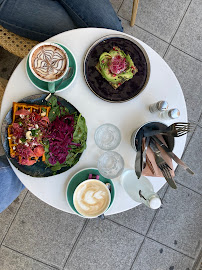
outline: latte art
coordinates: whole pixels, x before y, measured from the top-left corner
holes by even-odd
[[[108,206],[110,200],[108,191],[104,184],[98,180],[87,180],[80,184],[75,191],[73,201],[74,199],[74,205],[78,212],[83,215],[87,217],[93,217],[98,216],[104,212]]]
[[[59,48],[55,46],[51,45],[43,45],[36,49],[32,55],[31,63],[33,71],[40,77],[43,79],[50,81],[58,79],[63,75],[66,69],[67,65],[67,58],[64,52]]]

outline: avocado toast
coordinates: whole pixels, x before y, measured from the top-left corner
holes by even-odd
[[[120,86],[125,82],[133,78],[133,77],[138,71],[139,70],[135,67],[134,63],[129,54],[127,56],[119,47],[115,46],[114,46],[112,50],[108,51],[110,53],[104,52],[100,55],[99,61],[96,66],[96,68],[105,80],[106,79],[113,88],[116,89]]]

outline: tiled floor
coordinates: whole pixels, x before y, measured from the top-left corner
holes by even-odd
[[[113,0],[111,1],[123,24],[125,33],[131,34],[149,45],[163,57],[175,73],[182,87],[187,105],[189,121],[197,124],[194,133],[188,136],[186,148],[182,158],[196,172],[193,177],[178,167],[176,173],[177,190],[172,190],[166,184],[159,193],[163,202],[162,207],[156,211],[151,210],[142,205],[126,212],[108,217],[105,221],[93,220],[85,220],[73,215],[67,214],[51,207],[39,200],[26,190],[0,215],[0,270],[46,270],[50,269],[79,270],[128,270],[194,270],[199,269],[202,255],[202,171],[201,167],[202,157],[202,34],[201,24],[202,20],[202,0],[140,0],[135,27],[130,27],[129,23],[132,9],[132,0]],[[20,60],[0,48],[0,76],[8,79]]]

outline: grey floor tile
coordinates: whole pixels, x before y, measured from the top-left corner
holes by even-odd
[[[111,3],[113,7],[116,12],[118,11],[123,1],[124,0],[110,0]]]
[[[143,240],[143,237],[127,229],[115,224],[109,220],[105,220],[100,222],[97,220],[90,220],[81,237],[72,255],[68,261],[64,269],[67,270],[71,269],[72,270],[110,270],[115,269],[119,270],[123,269],[125,270],[129,269],[141,244]]]
[[[139,39],[144,42],[152,48],[163,57],[169,45],[164,41],[147,32],[140,28],[135,25],[132,28],[130,25],[128,21],[124,19],[122,19],[122,24],[124,28],[124,33],[134,36],[134,37]]]
[[[165,60],[171,68],[175,74],[178,79],[183,91],[187,106],[188,116],[188,120],[197,122],[198,121],[202,111],[202,91],[201,82],[202,66],[201,62],[191,57],[175,48],[171,46],[168,52],[165,57]]]
[[[202,113],[201,116],[199,120],[199,124],[202,128]]]
[[[0,262],[1,270],[48,270],[55,269],[36,261],[21,254],[11,250],[7,248],[2,246],[0,249]]]
[[[202,54],[201,56],[202,46],[202,30],[201,26],[202,16],[202,1],[200,0],[192,0],[192,1],[186,14],[174,38],[172,42],[173,46],[174,45],[198,59],[202,60]]]
[[[175,179],[176,179],[176,181],[197,192],[201,194],[202,194],[202,172],[201,168],[202,154],[202,128],[198,127],[197,127],[194,134],[193,135],[183,156],[183,160],[195,173],[195,175],[191,175],[180,167],[181,166],[178,166]]]
[[[193,270],[202,270],[202,248],[197,259],[195,260],[194,265],[192,269]]]
[[[169,0],[165,1],[153,0],[146,0],[142,1],[139,1],[139,3],[136,20],[136,25],[150,32],[168,42],[170,42],[185,12],[187,7],[191,0],[183,0],[177,1]],[[118,13],[118,15],[130,21],[132,10],[132,6],[133,0],[124,0],[124,1]]]
[[[65,213],[50,206],[41,201],[30,193],[28,193],[3,243],[4,245],[31,257],[37,259],[50,265],[61,267],[66,259],[74,243],[84,224],[84,219],[77,216]]]
[[[137,232],[142,234],[145,235],[157,210],[154,210],[149,208],[143,204],[140,205],[132,209],[118,214],[112,215],[108,217],[109,219],[118,223]],[[158,193],[161,199],[162,198],[167,188],[167,183]]]
[[[196,269],[192,269],[195,270],[202,270],[202,260]]]
[[[187,135],[185,147],[184,153],[191,139],[192,138],[197,127],[197,126],[196,122],[189,121],[192,125],[193,123],[193,127],[194,126],[192,131],[188,132]]]
[[[15,215],[20,206],[20,205],[26,194],[27,190],[25,188],[21,193],[13,202],[10,206],[1,213],[0,214],[0,243],[1,243]]]
[[[4,48],[0,47],[0,77],[7,79],[9,79],[10,76],[14,68],[16,63],[19,58],[16,56],[3,49]]]
[[[152,224],[148,233],[148,237],[149,237],[190,257],[196,258],[200,250],[202,243],[200,239],[202,234],[202,214],[201,210],[202,206],[202,196],[178,184],[178,188],[175,190],[168,188],[163,200],[163,207],[158,212]]]
[[[132,270],[149,270],[153,269],[166,270],[191,270],[194,260],[190,259],[190,258],[179,253],[156,242],[152,240],[148,239],[145,239],[145,241],[142,246],[137,258],[132,268]]]

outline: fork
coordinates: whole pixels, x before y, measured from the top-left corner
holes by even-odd
[[[172,188],[176,189],[177,187],[175,183],[175,182],[172,177],[169,168],[170,170],[170,168],[166,162],[164,164],[163,161],[160,165],[159,163],[158,166],[160,169],[164,177]],[[172,186],[170,181],[170,183],[169,183],[167,179],[172,179],[173,181]]]
[[[165,161],[162,157],[160,151],[156,145],[153,141],[150,141],[150,146],[155,156],[155,160],[157,165],[161,171],[164,177],[170,186],[175,189],[177,188],[176,184],[170,173],[169,169],[172,170],[168,164]]]
[[[144,129],[144,135],[145,137],[152,136],[159,134],[170,136],[177,137],[183,136],[184,135],[191,131],[193,131],[194,126],[193,126],[189,123],[175,123],[165,129],[153,130],[149,130],[146,126]]]
[[[189,123],[185,122],[176,122],[178,123],[174,123],[168,127],[170,130],[175,130],[184,128],[183,129],[185,128],[192,129],[194,128],[194,125],[188,122]]]

